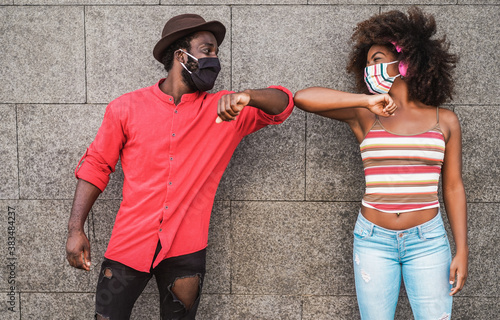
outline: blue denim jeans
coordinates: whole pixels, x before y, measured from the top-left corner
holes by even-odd
[[[440,213],[433,219],[421,225],[405,230],[390,230],[382,228],[370,222],[359,213],[354,232],[353,263],[354,267],[357,298],[362,320],[374,319],[379,320],[394,319],[401,283],[402,276],[414,316],[416,320],[447,320],[451,319],[452,299],[449,295],[451,288],[449,281],[449,270],[451,262],[451,254],[448,240]]]

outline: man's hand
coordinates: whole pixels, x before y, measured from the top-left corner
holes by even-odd
[[[66,246],[67,259],[70,265],[76,268],[83,269],[89,271],[91,263],[90,252],[90,245],[89,241],[87,237],[83,231],[73,231],[68,234]]]
[[[393,100],[389,94],[377,94],[375,95],[370,95],[368,99],[368,104],[367,108],[373,113],[380,116],[387,117],[393,115],[397,108],[397,107]]]
[[[250,95],[245,92],[240,92],[236,93],[228,94],[222,96],[218,102],[218,118],[216,119],[216,123],[220,123],[224,121],[229,121],[234,120],[245,106],[247,106],[250,101]]]

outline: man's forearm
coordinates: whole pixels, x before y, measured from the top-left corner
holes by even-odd
[[[92,206],[97,198],[101,192],[99,188],[88,182],[81,179],[79,179],[77,183],[71,213],[68,224],[68,232],[77,231],[82,231],[89,212]]]
[[[279,114],[285,110],[288,105],[289,101],[289,96],[284,92],[280,90],[271,88],[264,89],[248,89],[243,91],[250,95],[250,101],[248,105],[255,107],[263,111],[268,114],[275,115]]]

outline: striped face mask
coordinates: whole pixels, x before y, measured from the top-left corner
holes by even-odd
[[[394,63],[396,63],[399,61],[392,61],[394,62],[375,64],[376,65],[367,66],[364,71],[364,80],[367,85],[369,91],[374,94],[381,94],[388,93],[392,86],[395,79],[401,75],[397,75],[394,77],[389,77],[387,70],[387,66]]]

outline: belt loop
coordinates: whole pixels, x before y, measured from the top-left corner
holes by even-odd
[[[425,239],[424,238],[423,232],[422,230],[422,226],[418,226],[417,228],[418,232],[418,235],[421,240]]]
[[[376,224],[371,223],[370,227],[369,236],[371,237],[373,234],[374,229],[375,225]]]

